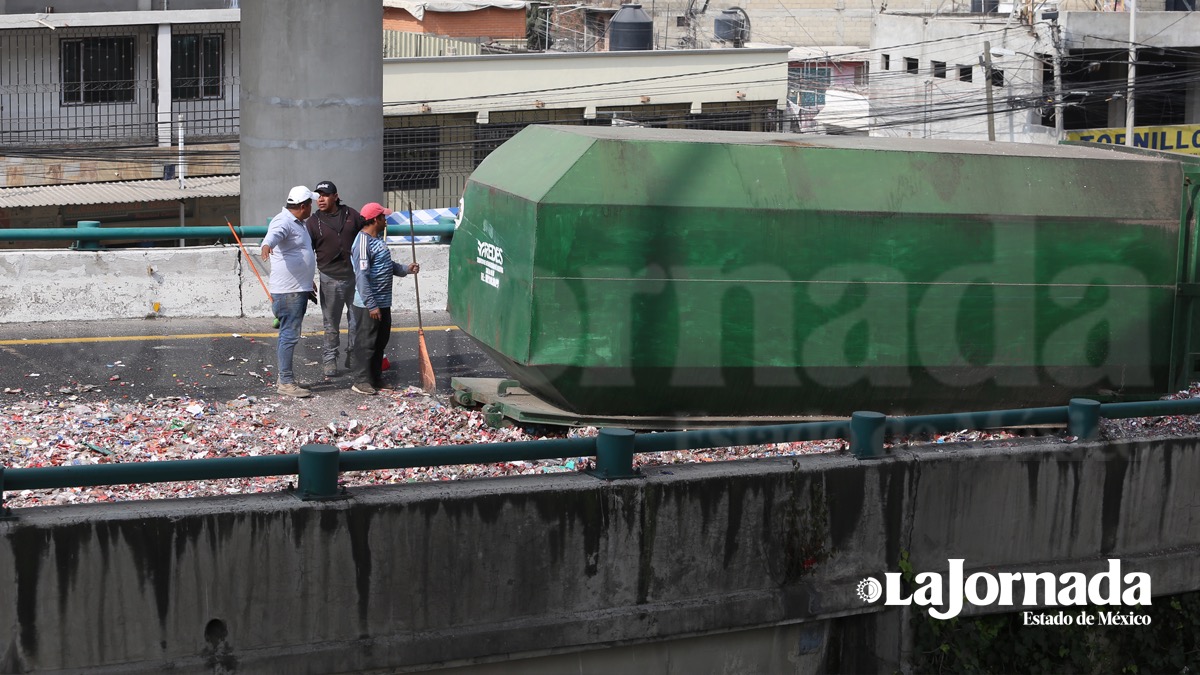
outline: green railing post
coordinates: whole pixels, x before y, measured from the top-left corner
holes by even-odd
[[[593,475],[607,480],[636,477],[638,473],[633,469],[633,459],[636,433],[630,430],[611,428],[601,428],[596,440],[596,468]]]
[[[339,458],[340,452],[334,445],[310,444],[302,446],[299,456],[299,491],[301,499],[306,500],[330,499],[338,496]]]
[[[867,459],[879,457],[885,455],[883,445],[886,416],[878,412],[862,411],[856,411],[851,415],[850,430],[850,450],[857,459]]]
[[[99,250],[104,247],[97,241],[93,240],[89,241],[78,240],[73,247],[77,250]],[[79,221],[77,224],[77,229],[96,229],[101,227],[100,221]]]
[[[1101,413],[1101,404],[1093,400],[1081,398],[1074,398],[1069,401],[1068,410],[1068,426],[1069,434],[1083,440],[1093,440],[1098,437],[1099,433]]]

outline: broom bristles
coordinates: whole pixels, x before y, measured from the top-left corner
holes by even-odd
[[[432,392],[436,390],[436,380],[428,352],[424,336],[423,331],[419,331],[418,335],[419,341],[419,364],[422,389],[428,392]]]

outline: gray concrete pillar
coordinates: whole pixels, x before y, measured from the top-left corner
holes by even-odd
[[[296,185],[314,187],[319,180],[333,180],[343,201],[356,209],[370,201],[382,201],[382,4],[376,0],[257,0],[241,5],[241,220],[243,225],[263,225],[282,208],[289,187]]]

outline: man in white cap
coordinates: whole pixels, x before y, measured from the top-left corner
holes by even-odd
[[[272,298],[272,310],[279,323],[279,335],[277,349],[278,393],[299,398],[311,397],[310,390],[296,383],[293,372],[293,357],[310,295],[314,292],[313,281],[316,270],[315,258],[310,236],[304,221],[311,215],[313,194],[306,186],[296,186],[289,191],[284,209],[270,221],[267,233],[262,241],[261,258],[270,261],[269,288]]]

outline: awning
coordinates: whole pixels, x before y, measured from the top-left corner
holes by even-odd
[[[197,198],[236,197],[240,196],[240,175],[204,176],[185,179],[185,188],[180,188],[178,179],[90,183],[0,188],[0,209],[7,208],[107,204],[125,204],[168,201]]]
[[[419,210],[414,211],[413,223],[418,225],[425,224],[435,224],[449,220],[456,220],[459,209],[455,208],[443,208]],[[409,211],[396,211],[386,218],[389,228],[398,227],[402,230],[409,225]],[[407,243],[412,238],[405,236],[390,236],[385,239],[390,244]],[[418,243],[430,243],[440,241],[440,237],[434,236],[417,236],[414,240]]]
[[[509,10],[524,9],[527,4],[521,0],[383,0],[383,6],[389,8],[403,9],[411,14],[419,21],[423,20],[425,11],[442,12],[469,12],[492,7]]]
[[[868,48],[853,46],[809,46],[807,47],[794,47],[789,51],[788,61],[799,61],[840,62],[869,61],[872,53]]]

